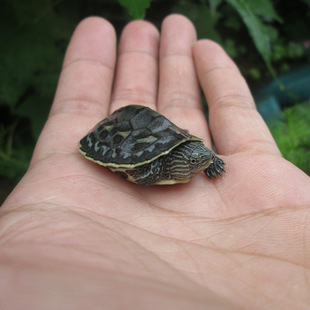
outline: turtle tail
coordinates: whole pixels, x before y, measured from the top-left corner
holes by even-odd
[[[214,156],[212,159],[213,163],[210,164],[208,168],[204,170],[204,172],[209,179],[212,179],[213,176],[216,180],[220,174],[221,177],[222,175],[223,174],[221,173],[226,172],[224,168],[225,162],[221,159],[215,155]]]

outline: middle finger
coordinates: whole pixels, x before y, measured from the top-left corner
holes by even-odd
[[[160,58],[160,80],[158,102],[158,110],[182,128],[188,129],[191,133],[204,139],[208,138],[206,121],[202,108],[199,83],[197,77],[192,54],[192,46],[196,39],[196,32],[191,22],[183,16],[179,15],[171,15],[164,20],[161,31]],[[211,141],[207,140],[207,144]]]
[[[145,105],[154,109],[156,101],[157,95],[158,65],[158,54],[159,34],[155,26],[145,21],[135,21],[128,24],[124,29],[121,36],[118,52],[118,57],[115,76],[110,113],[123,106],[131,104],[136,104]]]

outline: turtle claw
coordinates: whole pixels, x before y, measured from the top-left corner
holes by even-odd
[[[222,175],[223,174],[221,173],[226,172],[224,168],[225,162],[221,159],[218,157],[214,155],[213,160],[212,158],[213,163],[209,165],[209,167],[208,168],[204,170],[204,172],[209,179],[212,179],[213,176],[216,180],[220,174],[221,177]]]

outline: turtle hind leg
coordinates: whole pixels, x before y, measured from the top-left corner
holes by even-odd
[[[209,167],[204,170],[204,172],[209,179],[212,179],[213,176],[216,180],[220,174],[221,177],[222,175],[223,174],[221,173],[226,172],[224,168],[225,162],[221,159],[218,157],[214,155],[213,160],[212,158],[213,163],[210,164]]]

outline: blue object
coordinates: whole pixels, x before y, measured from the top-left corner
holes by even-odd
[[[262,99],[257,106],[258,111],[261,115],[265,121],[266,121],[272,118],[276,117],[281,113],[281,109],[279,104],[275,96],[271,96],[267,98],[266,97],[263,101]]]
[[[253,93],[256,104],[259,111],[265,120],[267,120],[275,116],[281,112],[281,108],[292,105],[299,102],[307,100],[310,98],[310,65],[306,65],[301,68],[282,75],[278,79],[278,81],[273,80],[265,86],[261,88]],[[284,89],[280,89],[280,85],[283,85]]]

